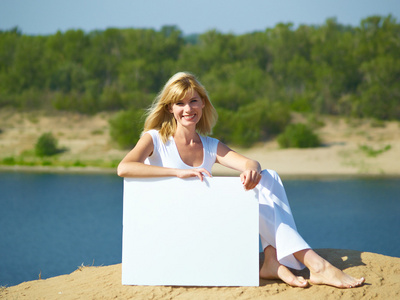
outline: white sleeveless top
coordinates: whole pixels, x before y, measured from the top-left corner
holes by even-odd
[[[217,149],[219,141],[216,138],[206,137],[199,135],[203,146],[203,162],[200,166],[194,167],[188,165],[183,162],[181,158],[173,137],[170,137],[166,143],[164,144],[157,130],[151,130],[144,132],[151,135],[153,141],[154,149],[152,155],[147,158],[144,163],[146,164],[171,168],[185,169],[198,168],[204,168],[211,173],[211,169],[216,160]]]

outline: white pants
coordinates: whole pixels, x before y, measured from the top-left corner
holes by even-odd
[[[310,247],[299,234],[296,227],[288,201],[282,182],[278,174],[272,170],[263,170],[261,174],[262,176],[260,182],[255,189],[258,193],[259,203],[259,232],[263,249],[270,245],[276,249],[277,253],[277,258],[280,263],[290,268],[297,269],[301,269],[305,266],[294,257],[293,253],[305,249],[309,249]]]

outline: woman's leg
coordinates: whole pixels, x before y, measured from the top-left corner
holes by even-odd
[[[328,262],[311,249],[306,249],[293,253],[295,257],[306,266],[307,266],[310,271],[310,282],[314,284],[322,284],[329,285],[340,288],[348,288],[359,287],[364,283],[365,279],[362,277],[358,279],[354,278],[335,267]]]
[[[307,287],[309,282],[301,276],[296,276],[285,266],[278,262],[276,254],[276,250],[273,246],[269,246],[264,249],[265,259],[260,271],[260,277],[264,279],[279,279],[294,287]]]
[[[356,279],[350,276],[333,266],[313,251],[300,235],[297,231],[284,188],[279,176],[275,171],[269,170],[263,170],[262,174],[262,178],[257,188],[259,194],[260,212],[260,235],[265,255],[265,260],[260,272],[260,277],[267,279],[280,279],[294,286],[305,286],[301,277],[294,276],[287,267],[295,269],[300,269],[306,265],[310,270],[310,282],[316,284],[324,284],[342,288],[356,287],[362,285],[365,280],[364,278]]]
[[[298,232],[296,227],[287,197],[281,180],[278,174],[272,170],[263,170],[260,182],[256,189],[258,193],[259,205],[259,231],[262,245],[265,250],[269,245],[276,249],[276,256],[279,263],[293,269],[301,269],[305,266],[294,257],[293,253],[297,252],[304,249],[309,249],[310,247],[304,240]]]

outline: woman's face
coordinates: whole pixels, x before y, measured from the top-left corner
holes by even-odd
[[[201,118],[202,114],[202,109],[204,108],[204,104],[201,98],[195,90],[192,92],[188,92],[184,99],[175,103],[171,106],[170,111],[174,116],[177,122],[178,126],[180,125],[186,127],[194,126],[198,123]]]

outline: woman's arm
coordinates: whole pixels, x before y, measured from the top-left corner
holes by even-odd
[[[245,190],[250,190],[256,187],[259,182],[261,178],[261,167],[258,161],[253,160],[246,157],[234,151],[224,144],[219,141],[217,151],[217,158],[216,162],[224,166],[241,172],[240,177],[244,186]]]
[[[211,177],[211,175],[206,169],[178,169],[155,166],[144,164],[145,159],[151,155],[154,150],[153,140],[150,134],[144,134],[139,140],[135,147],[124,157],[118,166],[117,170],[117,174],[121,177],[176,177],[180,178],[197,177],[203,181],[204,173]]]

